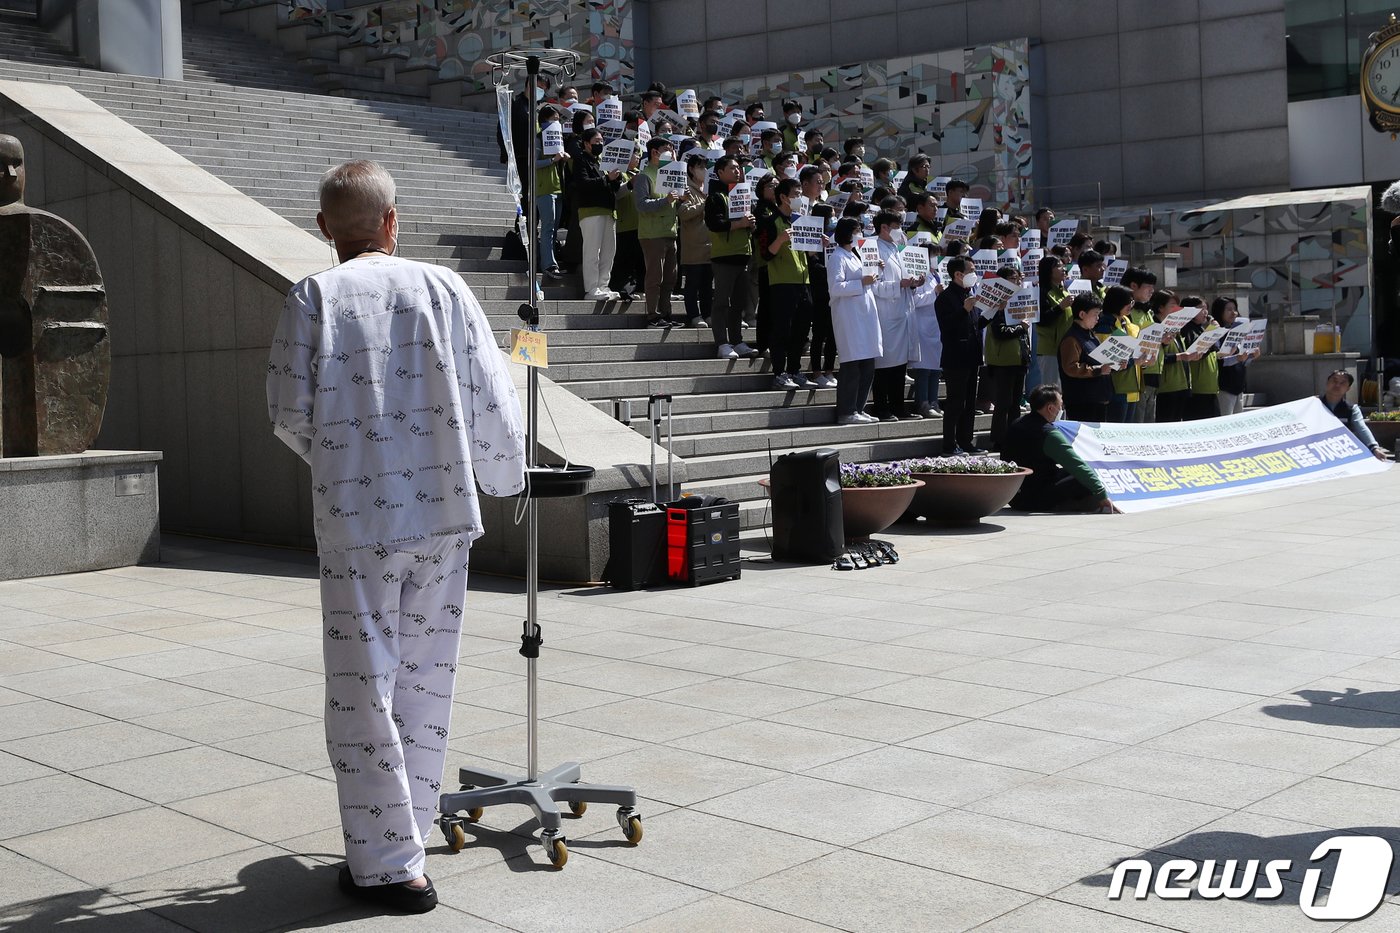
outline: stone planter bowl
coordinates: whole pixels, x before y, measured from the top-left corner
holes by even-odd
[[[911,519],[921,517],[933,521],[953,523],[975,523],[1005,507],[1016,494],[1024,481],[1034,471],[1023,467],[1018,472],[999,474],[913,473],[913,477],[921,481],[921,487],[914,494],[904,517]]]
[[[1368,419],[1365,423],[1379,444],[1387,451],[1394,451],[1397,439],[1400,439],[1400,421],[1373,421]]]
[[[842,488],[842,509],[846,540],[857,540],[867,538],[872,534],[882,531],[897,521],[909,506],[912,499],[924,484],[917,480],[909,485],[881,487]]]

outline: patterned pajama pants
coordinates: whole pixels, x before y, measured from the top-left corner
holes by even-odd
[[[409,881],[424,874],[424,842],[433,828],[444,765],[468,573],[470,539],[455,534],[397,547],[366,548],[321,554],[321,590],[326,680],[325,732],[329,757],[335,771],[348,865],[356,883],[365,886]]]

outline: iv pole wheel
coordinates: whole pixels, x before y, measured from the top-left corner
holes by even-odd
[[[569,808],[573,815],[580,818],[587,810],[588,806],[586,802],[582,801],[574,801],[569,803]]]
[[[467,821],[473,823],[477,822],[482,818],[484,811],[482,807],[475,807],[466,811],[466,817]]]
[[[566,843],[562,837],[546,835],[541,837],[546,849],[546,853],[552,866],[557,870],[563,868],[568,860],[568,851]]]
[[[454,822],[448,828],[447,837],[447,842],[449,849],[453,852],[459,852],[466,846],[466,835],[464,830],[460,824]]]
[[[629,844],[635,846],[639,844],[643,837],[643,828],[641,818],[632,808],[624,807],[617,810],[617,820],[623,831],[624,837]]]

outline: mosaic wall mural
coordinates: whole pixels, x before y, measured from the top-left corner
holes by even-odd
[[[1248,282],[1251,317],[1266,315],[1272,323],[1292,315],[1317,315],[1322,323],[1334,323],[1341,328],[1343,350],[1365,353],[1372,351],[1371,314],[1370,219],[1372,215],[1370,190],[1363,187],[1251,196],[1247,207],[1221,209],[1211,206],[1219,201],[1155,206],[1150,214],[1144,207],[1105,211],[1104,224],[1124,226],[1124,253],[1136,259],[1155,252],[1180,252],[1179,292],[1213,295],[1219,282]]]
[[[633,90],[633,0],[393,0],[282,0],[280,14],[287,20],[318,22],[325,31],[342,35],[354,43],[374,48],[377,53],[404,60],[405,67],[435,67],[439,78],[467,78],[470,92],[490,91],[492,74],[484,58],[493,52],[524,44],[577,50],[591,63],[586,71],[581,68],[578,80],[606,79],[625,94]],[[224,0],[230,10],[257,0]]]
[[[728,104],[762,102],[768,115],[781,115],[781,100],[797,99],[807,113],[806,126],[822,130],[828,140],[864,136],[868,161],[882,155],[900,161],[918,151],[931,155],[936,175],[946,175],[969,181],[974,197],[1020,210],[1032,204],[1029,66],[1027,39],[1006,42],[858,64],[728,80],[697,88],[701,96],[718,95]]]

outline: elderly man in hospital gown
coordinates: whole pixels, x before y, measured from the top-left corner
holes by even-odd
[[[332,241],[341,263],[296,284],[289,293],[271,346],[266,393],[275,433],[310,465],[320,571],[326,684],[325,736],[336,779],[347,857],[339,882],[347,893],[394,909],[421,913],[436,906],[436,894],[425,872],[424,842],[433,824],[446,752],[471,542],[483,533],[475,487],[493,496],[513,496],[524,487],[524,428],[512,380],[482,309],[458,273],[398,257],[394,181],[380,165],[356,160],[327,171],[320,182],[320,229]]]

